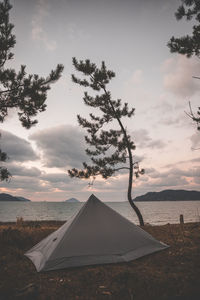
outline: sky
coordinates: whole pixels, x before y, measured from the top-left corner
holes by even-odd
[[[17,117],[17,112],[12,110],[1,127],[1,147],[9,156],[6,166],[12,174],[11,182],[0,182],[0,191],[18,196],[23,196],[35,201],[62,201],[74,197],[85,202],[91,193],[106,201],[125,201],[127,197],[128,173],[118,173],[107,181],[97,177],[92,187],[88,187],[89,180],[71,179],[66,172],[72,167],[81,168],[82,162],[88,160],[85,153],[84,130],[78,126],[77,114],[87,117],[92,109],[84,105],[82,98],[84,89],[71,82],[71,74],[75,72],[72,65],[72,56],[83,60],[88,58],[99,66],[104,60],[107,67],[115,72],[116,76],[108,86],[114,99],[121,99],[135,109],[135,115],[131,119],[123,121],[136,146],[133,159],[140,161],[140,167],[145,168],[145,175],[133,180],[133,197],[152,191],[160,191],[166,189],[200,190],[200,133],[196,130],[196,126],[185,113],[189,111],[189,100],[195,112],[199,104],[200,84],[193,76],[199,76],[199,61],[195,57],[188,59],[181,55],[170,53],[167,43],[173,34],[175,38],[192,32],[192,22],[177,21],[174,14],[180,4],[180,0],[103,0],[99,1],[91,0],[31,0],[11,0],[13,7],[10,13],[10,21],[15,25],[14,30],[17,42],[14,51],[15,57],[8,66],[19,70],[21,64],[25,64],[27,72],[46,76],[61,62],[65,68],[61,79],[53,85],[48,94],[46,111],[38,114],[38,124],[27,131],[22,127]]]

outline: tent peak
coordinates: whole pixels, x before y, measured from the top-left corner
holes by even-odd
[[[92,203],[98,202],[102,202],[93,194],[91,195],[89,196],[91,197],[89,197],[87,202],[94,202]]]

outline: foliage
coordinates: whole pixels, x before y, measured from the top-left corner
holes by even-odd
[[[198,23],[197,24],[193,26],[193,31],[191,36],[187,35],[179,38],[172,37],[168,43],[168,47],[169,47],[171,52],[173,53],[177,53],[185,55],[189,58],[194,55],[200,58],[200,1],[198,0],[181,0],[182,4],[178,8],[175,14],[177,20],[182,20],[180,19],[184,18],[188,21],[192,20],[193,18]],[[200,130],[200,107],[199,107],[196,115],[195,116],[193,112],[190,103],[189,104],[190,112],[186,114],[197,124],[197,129]],[[199,77],[193,77],[199,79],[200,79]]]
[[[187,115],[195,122],[197,126],[197,130],[199,130],[200,132],[200,107],[198,107],[198,110],[196,115],[194,114],[192,110],[191,104],[189,101],[189,112],[186,112]]]
[[[6,62],[8,62],[13,59],[14,55],[12,51],[16,43],[15,35],[12,34],[12,32],[14,25],[9,22],[9,12],[12,7],[8,0],[0,1],[0,122],[3,123],[8,115],[10,109],[16,109],[18,112],[19,119],[23,127],[29,129],[38,122],[34,117],[38,114],[36,113],[45,111],[46,107],[47,91],[50,90],[50,85],[59,79],[63,70],[63,65],[58,64],[55,70],[52,70],[47,78],[41,77],[36,74],[26,74],[26,66],[22,65],[18,72],[14,69],[5,67]],[[0,180],[8,180],[10,173],[4,168],[0,166]],[[6,161],[5,153],[1,151],[0,161]]]
[[[68,170],[68,174],[72,177],[83,178],[91,178],[95,179],[95,176],[99,175],[106,179],[114,175],[117,171],[124,170],[129,171],[129,176],[128,199],[134,209],[138,211],[138,209],[133,202],[131,195],[133,178],[134,173],[136,177],[144,173],[144,170],[139,168],[138,162],[134,162],[132,151],[135,150],[135,145],[123,124],[122,123],[122,118],[125,117],[131,118],[134,114],[134,108],[129,109],[128,103],[122,103],[121,99],[113,100],[110,91],[107,90],[107,86],[111,80],[115,75],[114,71],[107,70],[105,63],[103,61],[100,68],[99,68],[88,60],[78,62],[76,58],[73,58],[73,64],[76,70],[82,74],[84,78],[78,78],[74,75],[72,75],[73,82],[87,88],[91,88],[96,95],[95,96],[89,95],[87,91],[84,92],[83,100],[86,105],[97,109],[101,112],[101,116],[94,115],[93,113],[90,113],[90,121],[78,115],[78,121],[79,125],[86,129],[88,134],[84,137],[86,142],[89,146],[86,150],[86,154],[90,157],[92,164],[90,165],[83,161],[83,169],[79,170],[75,168]],[[117,121],[120,129],[114,129],[110,126],[109,126],[112,121]],[[144,224],[141,213],[137,211],[138,217],[142,226]],[[128,160],[128,165],[126,164]]]
[[[178,53],[186,55],[187,57],[191,57],[193,55],[197,55],[195,56],[200,57],[200,7],[200,1],[198,0],[181,0],[182,4],[183,5],[180,5],[175,14],[177,20],[182,20],[180,19],[184,18],[188,21],[195,19],[197,22],[197,24],[193,26],[193,31],[191,36],[189,35],[184,36],[179,38],[172,37],[169,42],[168,45],[169,48],[172,53]]]
[[[0,181],[6,180],[7,182],[10,179],[11,175],[9,171],[7,170],[8,169],[2,166],[0,166]],[[1,162],[5,162],[8,158],[7,154],[0,149],[0,160]],[[1,133],[0,136],[1,138]]]

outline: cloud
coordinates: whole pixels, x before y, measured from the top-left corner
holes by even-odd
[[[58,193],[65,192],[69,192],[73,193],[75,192],[80,193],[84,192],[85,188],[87,191],[89,181],[87,180],[83,180],[75,178],[70,178],[67,173],[54,173],[48,174],[48,173],[41,176],[40,179],[42,180],[43,184],[47,184],[54,192],[60,192]]]
[[[42,174],[40,178],[45,181],[52,183],[59,183],[57,182],[65,183],[65,184],[70,182],[71,181],[70,177],[66,174],[68,173],[46,173]]]
[[[51,186],[45,182],[41,181],[39,177],[35,176],[20,176],[14,175],[16,176],[12,177],[9,183],[5,182],[3,182],[2,181],[1,186],[7,188],[12,191],[14,190],[18,190],[22,192],[26,192],[35,193],[47,191],[52,191]]]
[[[176,162],[169,164],[163,166],[163,168],[174,168],[174,167],[179,165],[180,166],[184,165],[184,166],[188,165],[193,168],[195,167],[194,164],[194,163],[197,164],[195,163],[200,163],[200,157],[196,157],[196,158],[185,160],[176,161]],[[197,151],[196,153],[198,154],[199,152]]]
[[[152,183],[151,182],[152,186],[161,187],[164,189],[168,188],[183,186],[188,185],[188,180],[187,182],[186,178],[181,177],[181,178],[178,176],[173,175],[169,176],[165,178],[161,178]]]
[[[180,115],[177,117],[172,116],[166,117],[162,117],[159,121],[159,123],[161,123],[168,126],[183,126],[183,124],[187,123],[183,121],[185,121],[182,117],[182,115]]]
[[[28,176],[14,176],[10,183],[3,182],[2,186],[8,189],[6,192],[10,192],[30,198],[34,200],[44,200],[44,199],[53,201],[64,200],[73,196],[81,200],[86,200],[91,193],[94,193],[104,200],[110,201],[127,200],[126,196],[128,181],[128,174],[121,174],[108,180],[96,179],[93,186],[89,189],[88,186],[88,180],[70,179],[66,173],[43,173],[42,174],[34,177]],[[166,189],[199,189],[200,167],[195,167],[186,169],[172,168],[167,171],[161,172],[153,168],[147,168],[145,171],[145,175],[141,176],[133,181],[133,188],[134,196],[143,194],[150,191],[158,191]]]
[[[84,28],[80,28],[77,24],[73,23],[69,23],[67,27],[66,33],[68,36],[70,40],[74,42],[75,41],[80,41],[84,43],[87,41],[87,42],[91,39],[91,35],[86,31],[82,29]]]
[[[197,183],[199,183],[200,173],[200,167],[196,167],[192,169],[191,168],[185,169],[171,168],[170,170],[163,172],[158,171],[154,168],[149,168],[145,169],[145,175],[141,176],[133,181],[133,189],[134,197],[137,195],[143,194],[147,192],[154,191],[158,191],[166,189],[188,189],[188,190],[193,188],[198,189]],[[128,178],[128,174],[125,174],[112,178],[107,181],[95,182],[93,187],[95,192],[100,192],[103,196],[103,193],[112,193],[113,196],[118,192],[125,195],[127,191]]]
[[[38,174],[34,176],[33,172],[26,175],[26,173],[21,170],[16,168],[16,174],[12,178],[10,182],[1,182],[1,190],[5,192],[26,197],[33,200],[37,200],[42,201],[42,200],[53,201],[61,201],[73,196],[81,200],[84,195],[92,192],[88,189],[88,180],[82,180],[74,178],[70,178],[66,173],[44,173]],[[85,200],[89,197],[87,197],[83,200]],[[33,168],[30,170],[34,171]],[[11,170],[14,171],[14,168]]]
[[[67,169],[68,168],[76,167],[78,168],[82,166],[82,162],[86,161],[87,157],[85,153],[85,145],[84,141],[83,134],[78,128],[70,125],[63,125],[55,127],[39,131],[29,137],[31,140],[35,141],[38,148],[42,154],[42,159],[44,166],[50,168],[54,167]]]
[[[151,107],[151,109],[156,110],[158,112],[163,114],[170,113],[172,112],[174,108],[172,104],[167,101],[166,102],[167,95],[163,94],[161,94],[159,98],[160,102],[160,103],[155,105]]]
[[[142,83],[143,81],[143,71],[140,69],[139,69],[135,71],[132,76],[130,80],[132,84],[138,85]]]
[[[21,162],[37,160],[39,158],[38,157],[32,148],[31,144],[27,141],[24,139],[20,138],[13,134],[7,131],[2,131],[0,142],[1,142],[1,146],[2,150],[6,152],[9,157],[9,161],[16,161]]]
[[[186,97],[190,97],[200,90],[200,84],[199,80],[193,78],[193,76],[199,76],[199,62],[193,58],[189,59],[182,55],[177,55],[176,58],[171,58],[165,61],[162,66],[162,71],[165,73],[164,78],[164,87],[169,91],[179,97],[185,99]]]
[[[199,177],[200,175],[200,167],[192,167],[194,168],[185,169],[175,168],[171,168],[167,171],[163,172],[158,172],[154,169],[151,173],[150,171],[150,177],[153,178],[167,178],[176,176],[177,178],[186,177],[190,178],[191,177]]]
[[[12,164],[7,164],[6,166],[9,170],[12,175],[13,176],[17,175],[18,176],[24,176],[33,177],[37,177],[41,175],[41,171],[38,168],[34,167],[28,168],[24,166],[14,163]]]
[[[49,16],[49,4],[47,0],[38,0],[36,7],[37,12],[36,13],[33,17],[32,22],[32,38],[34,41],[38,41],[43,43],[47,50],[52,51],[53,51],[57,48],[57,44],[55,40],[49,39],[46,32],[44,28],[44,19]]]
[[[142,148],[158,148],[156,149],[164,148],[166,145],[163,141],[159,139],[155,139],[155,140],[150,137],[148,131],[145,129],[138,129],[140,130],[136,130],[132,132],[133,139],[137,147]]]
[[[60,191],[74,191],[79,190],[79,192],[83,188],[88,185],[88,181],[75,178],[70,178],[67,172],[65,173],[45,173],[40,176],[40,179],[45,183],[46,183],[52,187],[50,188],[54,188]],[[78,183],[78,187],[77,189],[77,185]]]
[[[197,132],[190,137],[190,138],[192,145],[191,147],[194,149],[200,148],[200,133],[198,130]]]
[[[199,190],[200,167],[200,166],[196,166],[191,168],[191,167],[183,169],[179,168],[173,168],[173,167],[166,171],[162,172],[153,168],[146,168],[144,178],[147,176],[148,180],[142,180],[141,181],[142,177],[135,181],[136,186],[134,190],[134,197],[137,195],[141,195],[147,192],[156,191],[160,191],[166,189],[174,189]]]

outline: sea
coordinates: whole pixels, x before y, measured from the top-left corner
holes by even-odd
[[[0,222],[14,222],[21,217],[25,220],[58,220],[65,221],[79,210],[85,202],[74,203],[64,202],[0,202]],[[166,202],[157,201],[155,202],[136,202],[136,204],[139,208],[144,218],[144,222],[153,225],[175,224],[179,222],[180,214],[184,215],[184,222],[200,222],[200,201],[164,201]],[[126,202],[105,202],[108,206],[136,224],[138,224],[138,219],[128,201]]]

